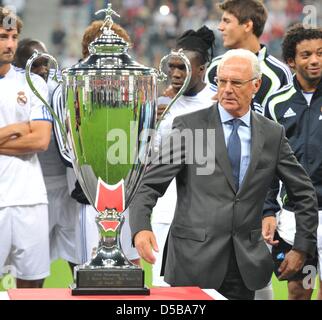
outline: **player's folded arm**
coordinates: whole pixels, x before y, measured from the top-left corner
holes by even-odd
[[[0,154],[13,156],[40,152],[46,151],[48,147],[50,140],[52,125],[51,121],[43,120],[35,120],[30,122],[30,131],[28,134],[24,135],[8,140],[0,145]]]

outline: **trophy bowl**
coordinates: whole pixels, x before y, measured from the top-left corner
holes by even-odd
[[[129,261],[122,251],[120,240],[120,233],[124,218],[122,213],[129,205],[139,186],[149,160],[154,128],[156,128],[157,94],[157,81],[166,79],[162,71],[163,65],[171,55],[182,58],[186,66],[187,74],[184,85],[170,103],[164,114],[185,90],[190,81],[191,75],[190,62],[181,50],[169,54],[161,60],[160,70],[146,67],[134,61],[127,52],[129,45],[110,29],[113,23],[112,14],[117,15],[109,4],[107,9],[101,10],[97,13],[105,12],[106,16],[102,29],[103,33],[89,45],[90,56],[86,59],[62,72],[61,95],[65,110],[58,115],[46,101],[41,97],[31,81],[30,74],[32,63],[40,57],[47,57],[56,67],[55,79],[58,69],[57,61],[51,55],[35,52],[27,62],[26,75],[29,86],[48,108],[54,117],[54,127],[64,138],[66,153],[71,159],[76,176],[89,202],[98,211],[96,221],[99,231],[100,240],[95,254],[91,260],[74,268],[74,276],[75,282],[72,286],[72,295],[123,294],[148,295],[150,290],[144,285],[144,271]]]

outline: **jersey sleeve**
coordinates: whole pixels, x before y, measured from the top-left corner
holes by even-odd
[[[62,88],[63,87],[59,86],[53,91],[51,105],[55,113],[63,126],[65,125],[66,117],[65,118],[66,110],[64,100],[62,92]],[[55,119],[53,129],[54,127],[54,132],[60,156],[65,165],[70,167],[72,166],[72,162],[68,148],[66,146],[66,142],[64,141],[64,137],[60,129],[60,127],[56,120]]]

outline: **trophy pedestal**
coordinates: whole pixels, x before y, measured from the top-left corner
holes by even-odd
[[[92,260],[82,265],[74,267],[74,275],[75,283],[72,287],[72,295],[150,295],[150,290],[144,286],[144,270],[130,262],[126,257],[122,251],[120,241],[120,230],[124,221],[124,216],[120,215],[114,210],[107,210],[97,215],[96,220],[100,234],[100,240],[98,248]]]
[[[140,268],[98,268],[92,269],[80,268],[75,270],[76,279],[76,283],[71,287],[72,291],[72,295],[150,295],[150,290],[144,286],[144,271]]]

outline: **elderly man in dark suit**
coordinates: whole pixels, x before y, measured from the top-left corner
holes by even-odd
[[[273,264],[270,252],[264,241],[273,242],[274,218],[262,216],[262,209],[266,194],[275,174],[283,181],[296,208],[296,234],[293,248],[286,256],[282,266],[282,277],[288,277],[301,268],[306,258],[315,254],[318,219],[317,203],[314,189],[308,176],[294,156],[285,136],[283,127],[251,111],[250,106],[252,97],[260,87],[261,71],[256,56],[247,49],[229,50],[224,56],[218,68],[218,103],[209,108],[176,118],[173,124],[173,136],[189,131],[205,133],[203,141],[194,141],[178,146],[174,143],[168,148],[175,161],[169,163],[151,164],[131,205],[130,222],[134,243],[140,255],[148,262],[154,263],[154,256],[151,249],[158,250],[154,235],[151,230],[150,215],[158,197],[163,195],[171,180],[176,176],[178,198],[174,219],[171,226],[168,244],[168,252],[165,269],[165,281],[172,286],[198,286],[202,288],[214,288],[230,299],[254,299],[254,291],[266,286],[272,276]],[[200,157],[201,144],[204,151],[209,144],[215,151],[208,154],[208,162],[215,161],[215,170],[208,170],[206,175],[200,170],[206,164],[197,162]],[[215,129],[215,136],[213,140],[205,131]],[[182,150],[182,155],[176,155],[177,150]],[[172,141],[181,141],[180,137]],[[194,155],[192,162],[189,155]]]

